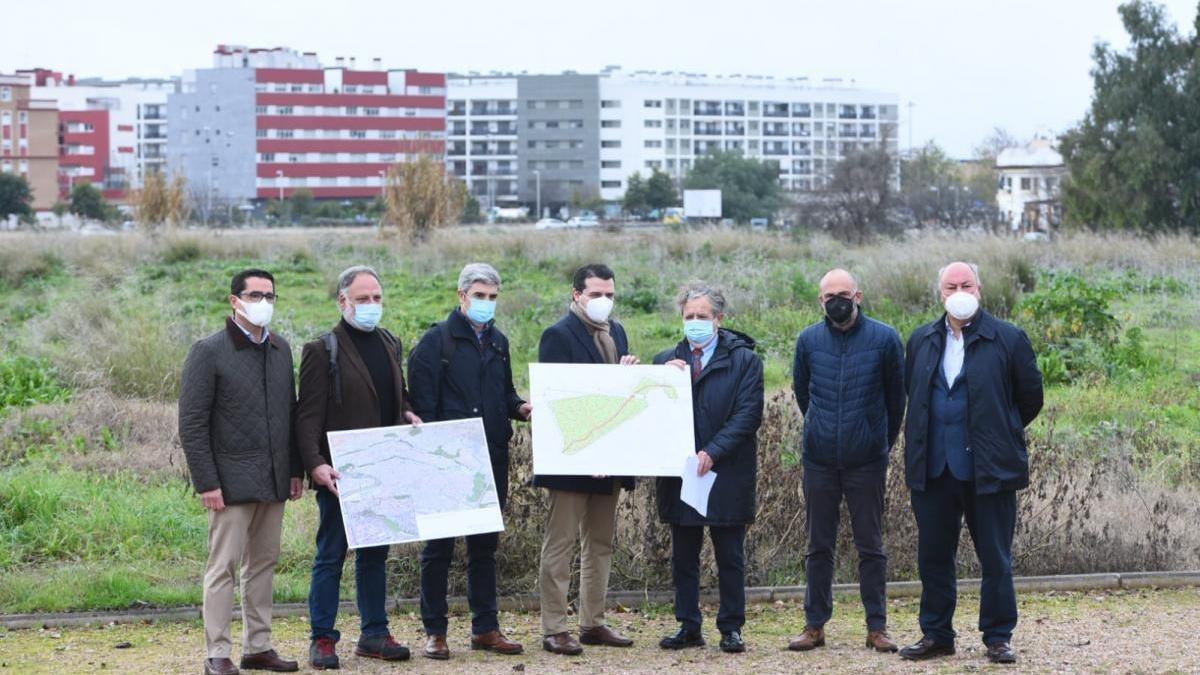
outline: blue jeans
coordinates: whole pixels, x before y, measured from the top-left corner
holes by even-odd
[[[348,549],[338,498],[324,488],[318,488],[315,492],[320,515],[309,597],[311,639],[330,638],[336,641],[340,639],[340,633],[334,628],[340,599],[340,585],[343,567]],[[361,623],[361,637],[375,637],[389,634],[386,604],[386,562],[389,546],[356,549],[355,564],[356,596]]]

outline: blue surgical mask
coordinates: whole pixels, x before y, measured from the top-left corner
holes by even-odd
[[[496,301],[477,298],[471,298],[467,315],[472,321],[478,324],[486,324],[494,319],[496,307]]]
[[[347,321],[353,326],[361,330],[368,331],[374,330],[381,320],[383,309],[381,303],[372,303],[368,304],[354,304],[354,317],[347,317]]]
[[[705,344],[712,338],[715,332],[714,322],[711,320],[684,320],[684,332],[687,338],[692,344],[697,346]]]

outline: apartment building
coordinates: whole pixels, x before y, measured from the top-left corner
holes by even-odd
[[[1001,216],[1009,225],[1012,232],[1048,232],[1061,221],[1061,184],[1067,173],[1064,161],[1051,138],[1039,137],[1024,146],[1003,149],[996,158],[996,167],[999,177],[996,204]]]
[[[182,91],[169,97],[167,108],[171,125],[168,158],[169,169],[185,175],[199,204],[285,198],[303,187],[320,199],[370,198],[381,194],[388,167],[427,154],[441,161],[446,149],[446,75],[406,69],[384,69],[379,59],[360,69],[354,58],[336,58],[333,66],[324,66],[313,52],[301,53],[286,48],[262,49],[222,45],[215,49],[213,67],[185,73]]]
[[[0,75],[0,172],[22,175],[29,182],[33,195],[33,209],[40,211],[50,210],[58,199],[59,115],[55,101],[31,97],[31,83],[24,74]]]
[[[484,205],[514,201],[533,205],[539,194],[544,205],[563,204],[575,196],[602,198],[611,203],[622,199],[629,175],[638,172],[647,175],[657,168],[682,181],[697,158],[718,150],[737,152],[778,166],[780,183],[787,190],[804,191],[822,188],[837,161],[854,149],[880,147],[897,154],[898,95],[864,89],[835,80],[778,79],[746,76],[716,77],[686,73],[626,72],[610,67],[600,74],[450,76],[448,99],[448,170],[463,179]]]

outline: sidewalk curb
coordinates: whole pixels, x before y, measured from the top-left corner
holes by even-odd
[[[1023,577],[1013,578],[1017,592],[1033,592],[1173,588],[1200,586],[1200,570],[1168,572],[1145,572]],[[116,623],[150,623],[198,620],[202,611],[197,607],[85,612],[0,615],[0,626],[9,629],[49,628]],[[634,607],[649,603],[670,603],[673,599],[673,591],[614,591],[607,594],[608,606]],[[805,586],[746,587],[747,602],[764,603],[779,601],[803,602]],[[505,611],[537,611],[540,606],[538,594],[520,594],[499,597],[499,608]],[[890,597],[919,597],[921,589],[920,581],[888,582],[887,590]],[[308,607],[306,603],[275,604],[273,617],[307,616]],[[393,610],[403,612],[419,611],[419,599],[414,598],[394,599]],[[961,592],[978,593],[980,579],[963,579],[957,583]],[[857,593],[858,584],[834,584],[834,593]],[[456,597],[448,601],[452,610],[467,610],[466,598]],[[341,613],[352,614],[357,610],[354,602],[341,602]],[[702,592],[701,601],[707,603],[718,600],[715,591]],[[240,611],[235,610],[235,618],[240,619]]]

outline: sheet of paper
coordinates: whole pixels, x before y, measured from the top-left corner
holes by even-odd
[[[698,476],[698,460],[696,455],[692,454],[686,458],[683,469],[681,491],[680,497],[683,502],[691,506],[702,516],[707,517],[707,510],[709,497],[717,476],[716,472],[711,470],[703,476]]]

